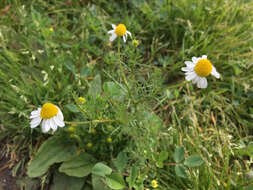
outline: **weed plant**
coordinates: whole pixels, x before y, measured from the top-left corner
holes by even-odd
[[[2,143],[2,153],[10,157],[9,167],[12,167],[12,174],[19,177],[18,183],[22,189],[79,190],[129,189],[144,190],[152,189],[177,190],[187,189],[211,190],[215,189],[244,190],[253,188],[252,176],[253,134],[253,68],[253,34],[253,2],[249,0],[111,0],[74,0],[70,1],[48,0],[7,0],[0,3],[0,103],[0,139]],[[206,54],[221,75],[221,80],[208,76],[208,88],[200,89],[191,82],[187,82],[181,69],[186,61]],[[40,127],[30,129],[30,112],[50,101],[63,111],[65,128],[59,128],[56,132],[42,133]],[[111,24],[124,24],[132,34],[124,44],[122,37],[112,42],[109,41]]]

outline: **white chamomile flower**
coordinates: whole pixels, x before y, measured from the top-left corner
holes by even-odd
[[[42,132],[45,133],[49,131],[51,129],[54,131],[56,131],[58,126],[60,127],[64,127],[65,126],[64,122],[64,118],[60,108],[55,105],[51,103],[46,103],[41,107],[43,108],[39,108],[36,110],[32,111],[30,117],[31,121],[30,123],[30,127],[33,128],[37,127],[41,122],[42,119]]]
[[[220,78],[220,74],[216,71],[216,69],[207,58],[207,57],[208,56],[204,55],[201,57],[195,58],[197,57],[192,57],[192,61],[185,61],[185,63],[187,67],[182,67],[182,71],[186,72],[185,75],[186,75],[185,79],[188,81],[192,80],[193,84],[197,83],[197,87],[200,88],[207,88],[207,80],[205,77],[209,76],[210,74],[216,77],[216,78]]]
[[[127,37],[129,34],[131,38],[132,37],[130,32],[126,30],[126,26],[124,24],[120,24],[117,26],[113,24],[112,25],[113,30],[108,31],[109,34],[111,34],[110,39],[109,39],[111,42],[115,40],[119,35],[119,37],[123,36],[123,39],[125,43],[127,39]]]

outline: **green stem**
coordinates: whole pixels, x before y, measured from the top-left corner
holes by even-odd
[[[78,124],[76,125],[80,124],[84,124],[99,123],[104,123],[111,122],[115,122],[118,120],[93,120],[91,121],[86,121],[78,122],[72,121],[74,122],[67,121],[63,121],[67,124]]]
[[[123,81],[126,86],[128,93],[131,99],[134,101],[134,99],[132,97],[131,90],[130,89],[127,81],[126,78],[123,68],[120,55],[120,38],[118,38],[118,55],[120,68],[121,74],[121,78],[122,76]]]

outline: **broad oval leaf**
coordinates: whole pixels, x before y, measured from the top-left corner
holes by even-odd
[[[115,160],[113,160],[113,163],[118,170],[122,172],[125,168],[127,164],[128,160],[127,155],[125,152],[120,152]]]
[[[178,163],[184,160],[185,152],[184,151],[184,147],[180,146],[181,147],[176,147],[174,154],[174,160]]]
[[[92,174],[92,184],[93,190],[109,190],[109,188],[105,183],[105,181],[103,177]]]
[[[118,173],[113,173],[110,175],[106,176],[106,182],[107,184],[111,189],[118,190],[122,189],[126,187],[125,182],[122,175]]]
[[[62,173],[57,172],[54,176],[53,184],[50,186],[50,190],[81,190],[85,181],[81,178],[74,177],[68,176]]]
[[[94,174],[100,176],[105,177],[105,175],[110,175],[112,171],[112,169],[106,165],[102,163],[97,163],[92,169],[92,174]]]
[[[177,176],[185,178],[187,177],[186,169],[183,165],[179,164],[181,165],[176,165],[175,168],[175,172]]]
[[[66,143],[66,139],[57,136],[53,136],[44,142],[40,147],[33,160],[30,161],[28,165],[28,169],[27,173],[29,177],[38,177],[44,174],[52,164],[62,162],[71,158],[76,153],[76,149],[74,145],[70,143]]]
[[[203,162],[203,160],[200,155],[193,155],[189,157],[185,160],[184,165],[191,167],[193,167],[200,166]]]
[[[159,161],[163,162],[164,161],[168,159],[168,152],[164,151],[161,151],[159,154]]]
[[[81,177],[83,177],[88,175],[91,173],[93,166],[94,168],[95,162],[96,161],[91,155],[81,152],[83,153],[81,153],[62,163],[62,164],[59,169],[59,171],[64,173],[70,176]]]

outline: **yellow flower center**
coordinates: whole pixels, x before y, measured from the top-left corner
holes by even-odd
[[[212,70],[212,66],[211,62],[207,59],[200,59],[197,63],[194,68],[195,73],[199,76],[202,77],[207,77],[209,74],[210,76],[210,74]]]
[[[120,24],[116,27],[115,32],[118,36],[122,36],[126,34],[126,26],[124,24]]]
[[[44,119],[49,119],[57,115],[58,111],[58,108],[54,105],[50,103],[45,103],[42,107],[40,114],[41,118]]]

